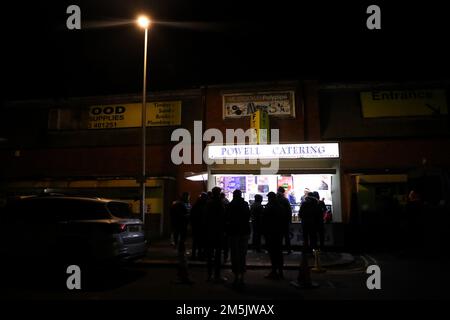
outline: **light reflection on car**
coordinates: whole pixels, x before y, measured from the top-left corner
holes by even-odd
[[[144,256],[147,249],[142,220],[133,217],[129,205],[125,202],[108,199],[51,195],[49,196],[35,196],[23,197],[7,204],[0,219],[4,231],[0,236],[0,253],[8,256],[25,257],[47,257],[51,259],[102,261],[133,260]]]

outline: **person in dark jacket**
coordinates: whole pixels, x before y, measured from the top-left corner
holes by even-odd
[[[206,204],[205,220],[206,230],[206,252],[207,258],[208,280],[209,281],[213,280],[213,271],[214,273],[214,282],[222,282],[226,280],[221,277],[221,254],[224,241],[225,223],[225,207],[220,195],[221,191],[220,187],[214,187],[212,190],[211,197]]]
[[[282,209],[282,214],[284,218],[284,229],[283,236],[285,240],[286,249],[289,255],[293,251],[291,250],[290,235],[290,228],[292,221],[292,210],[291,205],[289,201],[285,196],[285,189],[282,187],[278,187],[277,199]]]
[[[421,194],[416,190],[411,190],[408,195],[407,202],[405,207],[405,211],[406,215],[404,218],[404,230],[403,235],[402,244],[406,249],[413,244],[414,248],[418,245],[422,245],[425,239],[424,235],[423,230],[420,226],[420,222],[423,218],[424,210],[424,203]],[[415,238],[415,242],[410,240]]]
[[[283,278],[283,265],[284,265],[282,249],[282,239],[285,232],[285,218],[283,215],[283,209],[280,204],[275,193],[270,191],[268,194],[268,202],[263,211],[263,219],[264,233],[271,262],[271,272],[265,277],[269,279],[278,279]]]
[[[204,255],[205,238],[204,235],[205,230],[204,221],[204,216],[207,199],[207,193],[202,192],[193,206],[192,206],[190,218],[191,218],[192,240],[192,259],[194,260],[198,258],[202,259]]]
[[[263,197],[257,193],[254,198],[254,202],[250,208],[250,213],[252,224],[252,232],[253,230],[252,243],[255,251],[260,252],[261,250],[261,245],[262,227],[263,229],[262,222],[263,212],[264,208],[262,204]]]
[[[178,250],[185,251],[185,242],[187,233],[187,229],[189,222],[189,216],[191,207],[190,204],[190,194],[187,192],[183,192],[180,198],[172,204],[170,211],[172,229],[174,240],[175,245]]]
[[[323,200],[320,200],[320,196],[318,192],[314,190],[313,194],[314,198],[318,201],[318,204],[320,208],[320,213],[319,215],[319,210],[316,219],[316,223],[315,223],[319,241],[319,249],[323,251],[324,245],[325,234],[324,221],[324,217],[327,211],[327,210],[326,206]]]
[[[249,205],[242,197],[242,192],[238,189],[233,192],[233,199],[226,208],[226,234],[227,232],[230,247],[231,257],[232,271],[235,277],[234,282],[234,286],[240,286],[244,285],[244,276],[246,269],[246,258],[250,231],[250,216]]]
[[[189,278],[186,255],[185,241],[186,241],[187,230],[189,222],[190,206],[189,199],[190,201],[190,196],[188,192],[183,192],[179,200],[174,202],[171,207],[170,213],[174,238],[174,241],[176,245],[178,257],[178,268],[177,275],[179,283],[191,284],[192,282]]]
[[[302,223],[303,237],[304,247],[304,251],[308,252],[317,248],[317,235],[318,229],[317,224],[318,216],[322,216],[322,212],[317,199],[314,196],[313,192],[310,192],[302,204],[300,208],[299,215],[301,219]]]
[[[222,247],[223,255],[223,261],[225,264],[228,260],[229,256],[229,246],[228,235],[225,233],[224,235]],[[226,212],[226,209],[230,202],[227,198],[224,192],[223,191],[220,195],[220,198],[224,206]]]

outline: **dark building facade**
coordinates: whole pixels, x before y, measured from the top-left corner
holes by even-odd
[[[179,118],[172,123],[147,127],[146,165],[148,210],[146,221],[151,237],[168,236],[170,224],[168,210],[172,201],[183,191],[189,191],[193,197],[219,183],[240,186],[250,201],[255,193],[266,193],[281,185],[285,186],[293,201],[294,212],[305,187],[318,188],[335,215],[328,228],[330,244],[341,245],[349,241],[346,231],[351,224],[359,230],[379,230],[396,223],[411,188],[419,188],[434,207],[444,213],[448,208],[450,153],[450,134],[448,112],[448,83],[321,83],[317,81],[278,81],[274,82],[202,86],[195,89],[149,93],[148,102],[169,103],[168,112],[180,111]],[[141,130],[133,112],[129,112],[130,122],[121,124],[122,105],[130,109],[137,108],[141,97],[137,95],[74,98],[58,101],[13,101],[3,105],[0,154],[3,197],[48,191],[84,194],[121,199],[130,202],[137,213],[139,206],[139,178],[141,167]],[[225,138],[227,129],[250,129],[250,116],[254,111],[265,108],[269,111],[270,129],[279,129],[279,144],[300,148],[314,144],[336,144],[340,153],[332,160],[313,158],[281,161],[279,176],[262,176],[256,173],[256,167],[243,165],[215,166],[204,163],[174,164],[170,156],[178,141],[171,141],[171,135],[177,128],[183,128],[195,136],[194,121],[201,121],[202,131],[218,129]],[[400,209],[389,215],[386,207],[386,198],[396,201]],[[205,181],[192,181],[185,178],[200,173],[209,173]],[[202,141],[202,151],[210,141]],[[318,182],[328,186],[322,189]],[[192,143],[192,155],[196,151]]]
[[[105,129],[93,129],[89,127],[97,122],[92,120],[91,109],[95,106],[119,106],[131,104],[139,104],[140,95],[118,96],[68,99],[63,101],[33,101],[15,102],[4,106],[5,115],[2,135],[7,139],[3,142],[1,155],[3,195],[8,196],[35,193],[46,191],[61,193],[89,195],[121,199],[132,203],[134,212],[139,212],[140,191],[138,183],[142,170],[141,126]],[[166,126],[147,127],[146,166],[147,178],[147,216],[146,223],[152,237],[169,233],[169,221],[164,219],[170,205],[177,195],[177,180],[179,168],[172,164],[170,157],[171,147],[170,139],[171,131]],[[193,121],[202,118],[200,90],[185,90],[181,92],[171,92],[161,93],[155,96],[149,95],[149,100],[163,102],[170,99],[182,104],[180,125],[187,128],[192,127]]]
[[[386,83],[322,84],[320,92],[320,106],[321,136],[323,140],[333,140],[340,141],[342,155],[341,159],[342,197],[346,223],[356,225],[358,232],[370,242],[382,242],[383,235],[395,233],[409,218],[405,209],[409,192],[413,190],[419,191],[427,209],[427,214],[420,218],[421,232],[431,234],[435,238],[434,245],[440,242],[439,237],[445,231],[442,226],[448,224],[449,204],[449,170],[450,158],[448,150],[450,146],[448,107],[448,83],[440,82],[427,83]]]

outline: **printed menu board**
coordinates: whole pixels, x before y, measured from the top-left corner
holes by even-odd
[[[282,187],[284,188],[286,192],[290,192],[293,188],[293,181],[292,176],[280,176],[278,179],[278,186],[276,187]]]
[[[246,177],[244,176],[220,176],[218,177],[217,178],[217,185],[221,188],[224,193],[231,193],[235,190],[238,189],[242,191],[244,194],[246,191]]]

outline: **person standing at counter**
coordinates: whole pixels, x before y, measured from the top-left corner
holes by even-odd
[[[264,208],[262,204],[263,197],[257,193],[254,198],[255,200],[253,204],[251,205],[250,212],[252,224],[253,233],[252,242],[255,252],[261,252],[261,246],[262,226],[262,222],[263,212]]]
[[[242,197],[242,192],[237,188],[233,193],[233,199],[226,208],[226,233],[228,237],[231,255],[232,271],[235,277],[233,286],[238,288],[244,286],[244,277],[246,265],[246,258],[250,231],[250,216],[249,205]]]
[[[206,251],[207,259],[208,281],[213,280],[213,271],[214,273],[214,282],[223,282],[226,280],[221,278],[221,254],[224,241],[225,215],[225,208],[220,196],[221,190],[218,186],[212,189],[211,198],[207,201],[206,208],[206,214],[205,218],[206,224]]]
[[[191,218],[192,240],[192,256],[191,256],[193,260],[197,259],[203,259],[204,255],[205,239],[204,233],[205,233],[204,217],[207,200],[207,193],[202,192],[195,203],[192,207],[191,212]]]
[[[303,246],[305,252],[309,252],[313,249],[317,249],[317,238],[318,228],[317,223],[318,217],[323,217],[323,213],[319,205],[318,200],[314,197],[314,193],[310,192],[302,204],[300,208],[299,215],[301,219],[302,223],[303,239]]]
[[[314,190],[313,195],[316,200],[317,200],[320,210],[321,211],[317,211],[316,222],[316,226],[319,242],[319,250],[323,250],[324,246],[325,232],[324,223],[325,215],[327,211],[326,205],[325,204],[323,200],[320,200],[320,196],[318,192]]]
[[[283,209],[280,205],[277,196],[274,192],[268,192],[268,202],[263,211],[263,219],[264,233],[271,262],[271,272],[264,277],[268,279],[283,279],[283,265],[284,265],[282,249],[282,239],[285,232],[285,218],[283,215]]]
[[[187,230],[189,222],[190,208],[191,210],[190,201],[190,194],[184,191],[179,200],[174,202],[171,207],[170,212],[172,224],[174,239],[176,246],[178,258],[178,273],[177,271],[178,282],[181,283],[191,284],[192,282],[189,278],[186,255],[186,250],[185,243],[187,234]]]
[[[222,247],[223,253],[223,261],[225,264],[228,260],[229,256],[229,246],[228,235],[225,233],[224,235]],[[224,206],[226,212],[226,210],[230,202],[227,198],[224,192],[221,192],[220,197],[221,200]]]
[[[174,243],[177,249],[184,251],[185,242],[187,233],[187,227],[189,223],[189,217],[191,208],[190,201],[190,194],[187,192],[183,192],[178,201],[174,201],[170,209],[170,213]]]
[[[405,215],[403,219],[404,220],[401,244],[404,248],[409,250],[412,246],[416,246],[418,241],[420,245],[425,242],[424,233],[420,222],[424,215],[425,210],[423,201],[422,196],[418,191],[413,189],[409,193],[407,198],[407,202],[405,208]],[[416,243],[409,240],[415,238],[417,242]]]
[[[282,210],[282,215],[284,219],[284,229],[283,236],[285,240],[285,243],[288,254],[292,253],[290,239],[290,226],[292,222],[292,210],[291,205],[289,201],[285,196],[285,190],[284,188],[280,186],[277,191],[278,191],[277,195],[276,196]]]

